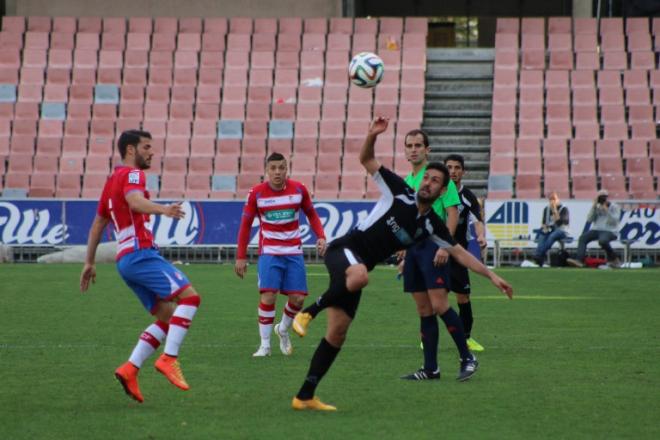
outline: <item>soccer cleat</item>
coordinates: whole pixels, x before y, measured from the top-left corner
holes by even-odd
[[[155,369],[162,374],[174,385],[184,391],[189,390],[190,387],[184,377],[177,358],[163,353],[157,360],[155,364]]]
[[[578,260],[572,258],[568,258],[567,257],[566,262],[569,266],[581,268],[584,267],[584,263]]]
[[[486,349],[485,348],[475,340],[472,338],[468,338],[467,341],[468,349],[471,351],[482,352]]]
[[[267,346],[260,346],[256,352],[251,356],[256,357],[266,357],[271,355],[271,348]]]
[[[318,397],[314,396],[312,399],[306,400],[302,400],[296,397],[294,397],[291,404],[293,409],[298,410],[305,410],[328,411],[335,411],[338,409],[334,406],[322,403]]]
[[[299,312],[295,317],[293,323],[293,329],[300,337],[304,337],[307,332],[307,328],[312,320],[313,318],[311,314],[304,312]]]
[[[139,369],[129,362],[127,362],[119,366],[115,371],[115,376],[123,387],[126,394],[138,402],[142,403],[144,400],[139,388],[137,380]]]
[[[399,377],[405,380],[412,380],[416,381],[425,380],[439,380],[441,375],[439,368],[434,371],[427,370],[422,368],[410,374]]]
[[[288,356],[292,354],[293,350],[291,342],[289,336],[288,332],[285,330],[284,332],[280,332],[281,323],[275,325],[274,330],[276,334],[280,340],[280,349],[283,354]]]
[[[471,358],[465,359],[466,360],[461,359],[461,364],[458,376],[457,375],[457,380],[461,382],[469,380],[476,372],[478,368],[478,362],[475,355],[471,355]]]

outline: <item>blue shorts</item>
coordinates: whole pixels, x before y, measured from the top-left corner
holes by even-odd
[[[142,249],[123,256],[117,263],[117,268],[122,278],[133,291],[146,309],[153,314],[158,301],[167,301],[172,299],[192,285],[184,273],[180,271],[164,258],[154,249]]]
[[[286,295],[290,294],[307,295],[306,273],[303,255],[270,255],[264,254],[259,256],[258,263],[258,284],[259,292],[280,292]]]
[[[450,263],[437,267],[433,263],[434,257],[439,247],[428,239],[414,245],[407,250],[405,260],[403,274],[405,292],[424,292],[430,289],[450,289]]]

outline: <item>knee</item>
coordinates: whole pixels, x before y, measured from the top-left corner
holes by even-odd
[[[417,303],[416,306],[418,314],[420,317],[424,317],[431,316],[434,314],[433,308],[430,303],[425,303],[423,304]]]
[[[276,300],[276,293],[274,292],[261,292],[260,295],[260,302],[264,304],[269,305],[275,304]]]
[[[467,304],[469,301],[470,303],[469,295],[463,294],[456,294],[457,302],[459,304]]]
[[[302,307],[302,306],[304,302],[304,296],[298,295],[289,295],[288,298],[288,302],[290,302],[290,303],[298,308]]]
[[[365,287],[368,283],[368,274],[366,270],[360,270],[352,273],[347,277],[346,284],[347,289],[351,292],[355,292],[360,290]]]
[[[326,340],[332,345],[336,347],[341,347],[345,341],[347,336],[347,328],[336,328],[329,331],[326,335]]]

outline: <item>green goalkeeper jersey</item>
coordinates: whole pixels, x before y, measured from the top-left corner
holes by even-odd
[[[446,212],[446,208],[461,204],[457,190],[454,183],[450,178],[446,191],[434,203],[432,207],[436,213],[442,220],[446,222],[447,213]],[[416,191],[418,190],[423,178],[424,173],[426,169],[426,165],[415,175],[411,172],[405,177],[405,182]]]

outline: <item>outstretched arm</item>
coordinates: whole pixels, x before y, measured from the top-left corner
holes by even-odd
[[[96,275],[95,266],[95,259],[96,251],[101,239],[103,232],[111,219],[97,215],[94,220],[89,232],[85,264],[81,273],[80,280],[80,288],[81,292],[85,292],[89,287],[90,281],[94,284]]]
[[[378,135],[384,132],[388,126],[389,119],[382,117],[378,117],[370,126],[367,136],[360,152],[360,161],[370,175],[374,174],[379,170],[381,165],[375,157],[374,147]]]
[[[479,274],[488,279],[503,293],[511,299],[513,295],[513,290],[510,284],[490,270],[480,262],[471,254],[465,250],[461,245],[455,245],[452,247],[446,249],[451,255],[460,264],[478,274]]]
[[[144,197],[143,193],[140,191],[131,191],[126,196],[126,200],[131,210],[131,211],[143,214],[152,215],[150,214],[163,215],[178,219],[184,218],[185,214],[181,207],[181,202],[177,202],[169,205],[164,205],[152,202]]]

